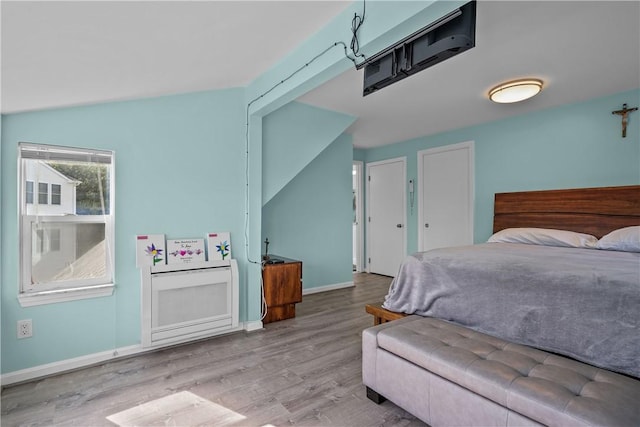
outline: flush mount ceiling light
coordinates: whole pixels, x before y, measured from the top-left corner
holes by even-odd
[[[532,97],[539,93],[542,89],[543,82],[538,79],[521,79],[500,84],[489,91],[489,98],[493,101],[499,103],[512,103],[522,101]]]

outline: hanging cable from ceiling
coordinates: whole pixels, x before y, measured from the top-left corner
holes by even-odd
[[[365,20],[366,8],[366,0],[363,0],[363,9],[362,16],[360,16],[355,12],[352,21],[352,25],[351,29],[352,33],[352,38],[350,46],[352,52],[354,57],[353,61],[357,68],[356,58],[362,58],[365,62],[367,57],[359,52],[360,49],[358,37],[358,32]]]
[[[256,102],[262,99],[277,88],[285,83],[335,47],[342,46],[345,57],[352,61],[357,70],[359,65],[366,61],[365,55],[360,53],[360,49],[358,37],[358,32],[365,20],[366,6],[366,0],[363,0],[363,9],[362,16],[354,13],[351,30],[352,34],[352,39],[350,45],[353,56],[349,55],[347,45],[342,41],[335,42],[316,55],[303,65],[298,68],[264,92],[253,99],[246,105],[245,144],[245,210],[244,230],[245,252],[246,260],[251,264],[257,264],[264,268],[262,260],[254,260],[250,258],[249,237],[249,222],[250,218],[249,211],[250,192],[249,179],[249,141],[250,119],[250,107]],[[264,294],[264,288],[261,276],[261,321],[266,315],[267,309]],[[358,65],[358,57],[364,60]]]
[[[335,42],[317,54],[307,62],[295,70],[286,77],[275,84],[267,90],[253,99],[247,104],[246,109],[245,138],[245,153],[246,157],[245,178],[246,185],[245,192],[245,225],[244,229],[245,239],[245,255],[250,263],[255,264],[261,264],[261,261],[252,260],[249,255],[249,238],[248,234],[249,220],[249,127],[250,108],[253,104],[266,96],[277,88],[285,83],[328,52],[335,47],[342,46],[345,57],[352,61],[356,69],[359,64],[356,58],[362,58],[365,62],[366,56],[360,52],[360,47],[358,37],[358,31],[365,21],[366,7],[366,0],[363,0],[363,7],[362,16],[354,13],[351,30],[352,34],[352,39],[350,45],[353,56],[349,55],[347,45],[342,41]]]

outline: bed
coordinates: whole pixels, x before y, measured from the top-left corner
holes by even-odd
[[[412,255],[404,261],[383,305],[385,309],[410,315],[405,318],[370,328],[363,332],[363,380],[369,398],[377,402],[385,397],[432,425],[640,425],[640,265],[640,186],[626,186],[495,194],[494,234],[488,243],[467,247],[445,248]]]
[[[613,231],[640,224],[640,186],[495,194],[494,242],[464,247],[447,248],[414,254],[405,260],[392,284],[383,306],[387,310],[443,319],[500,338],[564,355],[600,367],[640,378],[640,252],[596,249],[597,240]],[[537,230],[550,233],[537,234]],[[553,229],[565,230],[557,233]]]

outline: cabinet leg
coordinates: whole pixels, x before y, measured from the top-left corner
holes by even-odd
[[[263,323],[269,323],[273,322],[287,319],[295,317],[295,304],[285,304],[287,305],[274,306],[270,306],[267,311],[267,316],[263,319]]]

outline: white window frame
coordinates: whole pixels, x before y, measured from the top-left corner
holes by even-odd
[[[61,230],[58,228],[53,229],[49,230],[48,237],[49,241],[48,244],[48,248],[50,252],[57,252],[61,251]]]
[[[33,181],[25,181],[25,203],[34,205],[34,192],[35,182]],[[27,188],[28,187],[28,183],[31,183],[31,191],[29,192]],[[28,195],[32,196],[30,198],[30,202],[29,199]]]
[[[62,186],[59,184],[52,184],[54,183],[50,184],[50,204],[53,205],[61,205],[62,195],[62,189],[61,191]],[[57,187],[58,191],[57,193],[53,191],[55,190],[53,189]]]
[[[44,182],[38,182],[38,200],[37,204],[48,205],[49,203],[49,184]],[[45,191],[41,191],[41,189],[44,185]]]
[[[18,300],[23,307],[99,297],[112,295],[114,288],[114,259],[115,175],[115,153],[111,151],[55,146],[21,142],[18,147],[18,166],[20,235],[21,273]],[[108,214],[96,215],[27,215],[26,192],[26,160],[81,160],[110,165]],[[51,283],[42,283],[35,285],[31,283],[32,253],[32,237],[33,223],[105,224],[106,254],[105,266],[106,273],[104,278],[60,281]]]

